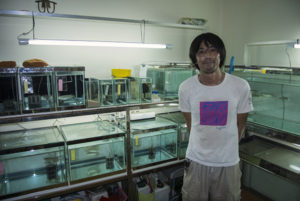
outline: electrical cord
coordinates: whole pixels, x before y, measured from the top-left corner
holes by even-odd
[[[32,10],[32,25],[33,25],[31,29],[27,32],[21,33],[23,34],[18,35],[17,39],[20,39],[21,36],[24,36],[30,34],[32,31],[33,33],[33,38],[35,38],[35,22],[34,13]]]
[[[288,59],[289,63],[289,67],[291,71],[290,74],[290,80],[291,82],[292,74],[293,70],[292,69],[291,61],[289,53],[287,49],[287,48],[286,46],[285,51],[286,52]]]

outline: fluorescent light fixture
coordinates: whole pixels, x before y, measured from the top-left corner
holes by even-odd
[[[300,44],[294,44],[294,48],[300,48]]]
[[[298,41],[294,44],[294,48],[300,48],[299,39],[296,40]]]
[[[138,48],[155,48],[162,49],[171,48],[171,45],[165,44],[150,44],[144,43],[124,42],[118,42],[98,41],[90,41],[70,40],[64,40],[44,39],[30,39],[20,38],[19,40],[18,38],[19,44],[20,45],[45,45],[66,46],[88,46],[99,47],[97,46],[106,47],[117,47]]]
[[[296,165],[290,164],[289,167],[294,170],[298,172],[299,174],[300,172],[300,167]]]

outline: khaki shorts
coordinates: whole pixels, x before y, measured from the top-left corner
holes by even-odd
[[[241,172],[239,164],[233,166],[225,167],[212,167],[201,165],[193,161],[187,159],[185,166],[183,183],[182,192],[182,200],[185,201],[239,201],[241,196]]]

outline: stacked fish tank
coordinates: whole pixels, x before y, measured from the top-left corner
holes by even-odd
[[[85,107],[85,83],[84,85],[85,77],[85,68],[83,67],[52,67],[53,69],[54,75],[54,82],[55,98],[56,108],[59,110],[71,108],[81,108]]]
[[[158,115],[159,117],[167,119],[177,124],[178,128],[178,156],[180,159],[185,158],[187,148],[189,140],[189,134],[185,120],[182,113],[180,112],[172,112],[174,113],[160,114]]]
[[[101,79],[99,80],[100,94],[101,94],[100,99],[100,106],[110,106],[114,105],[114,95],[113,80],[111,79]]]
[[[114,101],[115,105],[123,105],[128,104],[128,91],[127,78],[114,78],[113,81],[113,85]]]
[[[2,86],[1,90],[0,91],[0,115],[4,115],[15,114],[20,113],[20,109],[18,99],[19,94],[18,93],[18,81],[17,68],[0,68],[0,86]]]
[[[46,189],[50,187],[58,186],[67,184],[67,176],[65,160],[64,140],[57,127],[49,127],[30,129],[24,129],[12,131],[4,131],[6,127],[1,127],[0,138],[0,199],[4,198],[12,194],[28,192],[35,190],[39,190]]]
[[[95,78],[87,78],[85,79],[85,83],[86,101],[86,106],[90,108],[93,107],[99,107],[100,105],[100,89],[99,80]]]
[[[53,68],[49,67],[43,67],[27,68],[19,68],[20,90],[21,95],[20,100],[22,104],[22,112],[24,113],[28,112],[49,111],[55,110],[55,106],[53,86]]]
[[[87,178],[107,176],[109,174],[121,172],[126,170],[125,152],[125,131],[116,123],[120,121],[112,120],[115,117],[110,114],[102,114],[98,120],[80,123],[66,125],[62,125],[61,128],[62,132],[66,139],[69,165],[69,175],[71,182],[79,181]]]
[[[129,101],[129,103],[135,104],[140,103],[147,103],[152,102],[152,81],[150,78],[146,78],[130,77],[128,80]]]
[[[177,125],[173,122],[162,118],[156,117],[156,118],[137,120],[131,120],[130,124],[131,130],[131,144],[132,148],[131,155],[131,164],[134,169],[143,167],[144,166],[156,164],[165,161],[171,160],[177,158]]]
[[[147,68],[147,77],[152,79],[152,90],[158,92],[158,96],[159,96],[161,100],[173,100],[178,98],[178,90],[181,83],[185,80],[191,77],[195,74],[195,71],[193,67],[189,64],[169,64],[165,65],[148,65]]]
[[[239,147],[242,161],[243,181],[243,185],[260,193],[273,200],[299,200],[300,193],[300,162],[299,158],[300,134],[300,108],[298,107],[300,96],[299,90],[300,88],[300,77],[297,69],[286,67],[253,67],[235,68],[233,74],[247,80],[251,88],[254,111],[250,112],[248,117],[246,137],[242,141]],[[270,190],[268,185],[261,185],[267,180],[272,184],[272,188],[277,190]]]
[[[299,90],[300,84],[300,77],[293,69],[285,68],[271,68],[251,69],[244,68],[235,70],[233,74],[238,76],[247,80],[251,88],[253,103],[254,107],[254,111],[249,114],[248,121],[266,126],[287,132],[293,135],[300,136],[300,109],[297,105],[300,98]]]

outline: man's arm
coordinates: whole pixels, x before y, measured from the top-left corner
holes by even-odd
[[[241,113],[237,115],[237,120],[238,132],[239,140],[241,139],[242,135],[244,132],[245,128],[248,115],[248,113]]]
[[[187,125],[188,130],[190,133],[191,127],[191,113],[189,112],[182,112],[183,115]]]

